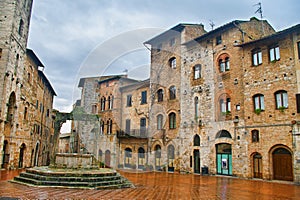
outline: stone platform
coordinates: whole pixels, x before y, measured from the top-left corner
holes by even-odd
[[[71,188],[94,189],[105,189],[124,188],[133,187],[133,184],[114,170],[106,168],[92,169],[87,170],[85,169],[63,169],[44,167],[35,167],[27,169],[18,176],[14,178],[11,182],[40,187],[52,187]]]
[[[77,188],[88,189],[106,189],[119,188],[134,187],[129,181],[114,170],[107,168],[100,168],[97,164],[96,160],[92,154],[63,153],[64,154],[56,154],[55,164],[49,167],[47,166],[30,168],[23,172],[18,176],[13,179],[12,182],[24,184],[32,186],[45,187]]]

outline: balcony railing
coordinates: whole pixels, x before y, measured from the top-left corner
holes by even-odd
[[[117,137],[122,138],[131,138],[129,137],[138,138],[147,138],[148,136],[148,128],[143,128],[139,129],[131,129],[128,131],[124,131],[122,130],[117,133]]]

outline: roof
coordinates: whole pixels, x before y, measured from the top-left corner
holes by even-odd
[[[185,43],[183,44],[185,45],[189,45],[195,42],[199,42],[207,38],[212,36],[213,35],[217,34],[217,33],[233,27],[236,27],[238,24],[243,23],[248,21],[242,20],[234,20],[215,29],[192,40]]]
[[[300,24],[296,24],[298,25],[295,25],[291,27],[275,33],[264,37],[263,38],[252,41],[242,44],[241,44],[237,46],[242,47],[250,45],[272,39],[278,39],[285,36],[290,33],[292,33],[298,30],[300,30]]]
[[[84,84],[86,80],[90,79],[94,79],[95,81],[99,81],[100,83],[103,82],[114,79],[122,77],[123,78],[127,76],[128,75],[107,75],[109,76],[104,76],[90,77],[86,77],[80,78],[79,82],[78,87],[84,87]]]
[[[149,86],[150,84],[150,79],[145,79],[147,80],[138,81],[132,84],[127,85],[120,87],[120,91],[122,91],[130,88],[137,89],[144,88],[145,86]]]
[[[42,71],[38,70],[38,75],[40,76],[47,87],[54,96],[58,96],[57,95],[54,90],[50,82]]]
[[[174,36],[180,33],[184,30],[185,27],[190,26],[204,26],[201,24],[195,24],[183,23],[179,23],[179,24],[173,27],[149,40],[143,43],[146,44],[151,44],[156,43],[160,41],[165,39],[166,38]]]
[[[44,67],[43,63],[42,63],[34,52],[34,51],[30,49],[26,49],[26,54],[35,62],[37,66]]]

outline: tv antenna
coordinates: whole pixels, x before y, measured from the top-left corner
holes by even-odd
[[[261,21],[263,19],[263,15],[261,2],[258,3],[253,6],[258,6],[258,8],[255,13],[255,14],[258,13],[260,14]]]
[[[211,20],[208,21],[210,22],[209,25],[210,25],[212,30],[213,30],[215,25],[213,21]]]
[[[258,3],[253,6],[258,6],[258,8],[255,13],[255,14],[258,13],[260,14],[261,22],[261,26],[263,35],[264,35],[264,31],[263,20],[263,15],[262,6],[261,2]]]

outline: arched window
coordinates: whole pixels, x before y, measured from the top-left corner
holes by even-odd
[[[107,122],[107,134],[112,134],[112,121],[110,118]]]
[[[13,120],[15,111],[16,101],[16,97],[14,92],[12,92],[9,99],[7,111],[7,122],[11,123]]]
[[[252,142],[254,143],[255,142],[259,142],[259,131],[257,130],[252,130],[251,133]]]
[[[169,65],[172,69],[176,69],[176,59],[177,58],[173,57],[169,59]]]
[[[194,146],[200,146],[200,139],[199,135],[196,134],[194,137]]]
[[[138,167],[139,169],[143,168],[143,167],[145,163],[145,152],[144,148],[140,147],[138,150]]]
[[[175,99],[176,99],[176,87],[174,86],[172,86],[169,88],[170,100]]]
[[[125,151],[125,167],[131,167],[132,153],[132,152],[131,148],[126,148]]]
[[[104,97],[102,97],[100,101],[101,107],[101,111],[104,111],[105,109],[106,98]]]
[[[176,114],[172,112],[172,113],[169,114],[169,128],[171,129],[175,129],[176,127]]]
[[[226,130],[222,130],[218,132],[216,136],[216,140],[218,138],[224,138],[222,137],[228,138],[232,138],[231,134]]]
[[[226,96],[228,95],[224,95],[220,98],[219,102],[221,115],[222,114],[229,114],[231,111],[231,101],[230,97]]]
[[[226,54],[222,54],[221,56],[220,54],[218,61],[219,71],[222,72],[229,71],[230,69],[230,59],[228,55]]]
[[[280,90],[281,91],[277,91],[275,94],[276,108],[277,109],[284,109],[288,107],[288,95],[286,91],[282,90]]]
[[[163,90],[161,89],[160,88],[157,92],[157,94],[158,102],[162,102],[163,100]]]
[[[158,115],[157,116],[157,130],[161,130],[163,126],[163,116],[164,115],[160,114]]]
[[[194,98],[195,112],[195,118],[198,118],[199,116],[199,98],[197,97]]]
[[[253,96],[254,111],[256,111],[260,110],[261,111],[265,110],[264,99],[264,95],[260,94],[257,94]]]
[[[161,162],[161,147],[160,145],[156,145],[155,148],[155,166],[156,170],[160,170]]]
[[[100,134],[102,135],[104,132],[104,127],[105,125],[103,120],[101,120],[100,123]]]
[[[198,64],[194,66],[194,79],[198,79],[201,78],[201,66],[202,65]]]
[[[102,161],[102,157],[103,153],[101,149],[99,149],[98,152],[98,160],[101,161]]]
[[[112,110],[111,109],[113,108],[113,97],[111,94],[108,98],[108,109]]]

